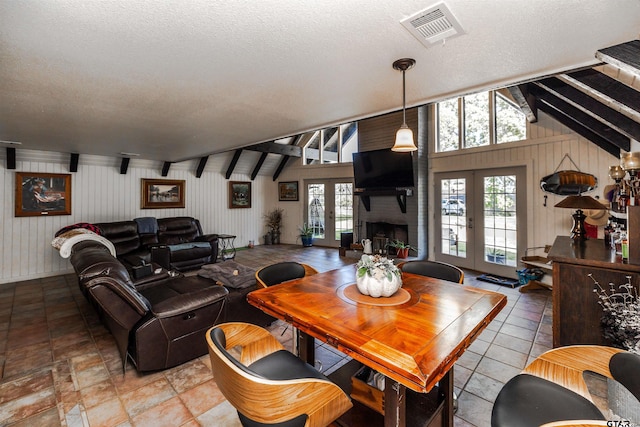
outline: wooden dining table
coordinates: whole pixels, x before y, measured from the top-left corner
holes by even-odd
[[[300,356],[314,365],[314,339],[327,343],[359,362],[385,375],[384,400],[384,427],[409,425],[407,419],[407,393],[427,394],[437,387],[442,401],[436,415],[425,414],[426,419],[433,420],[420,425],[453,426],[453,380],[452,367],[465,350],[496,316],[507,303],[506,295],[442,280],[406,273],[402,274],[402,288],[391,297],[375,299],[357,292],[355,267],[351,265],[338,269],[290,281],[274,286],[254,291],[248,294],[248,302],[271,315],[292,324],[300,333]]]

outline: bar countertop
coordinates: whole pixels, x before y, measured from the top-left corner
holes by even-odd
[[[603,239],[591,239],[581,242],[574,242],[572,238],[568,236],[557,236],[547,258],[555,262],[612,269],[631,272],[640,272],[640,265],[623,263],[620,255],[616,255],[613,249],[605,247]]]

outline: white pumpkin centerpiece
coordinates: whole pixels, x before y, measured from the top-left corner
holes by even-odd
[[[393,261],[379,255],[369,255],[363,254],[361,258],[356,265],[357,272],[356,275],[356,285],[360,293],[376,298],[381,297],[390,297],[402,286],[401,273],[397,266],[393,264]]]

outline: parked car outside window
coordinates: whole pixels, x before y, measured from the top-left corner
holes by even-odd
[[[466,209],[464,204],[461,200],[455,199],[443,199],[442,202],[442,214],[445,215],[460,215],[460,216],[464,215]]]

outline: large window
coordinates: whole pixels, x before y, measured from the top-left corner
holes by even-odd
[[[521,140],[526,139],[526,116],[508,97],[497,91],[488,91],[449,100],[438,103],[436,107],[437,117],[437,152],[444,152]]]

